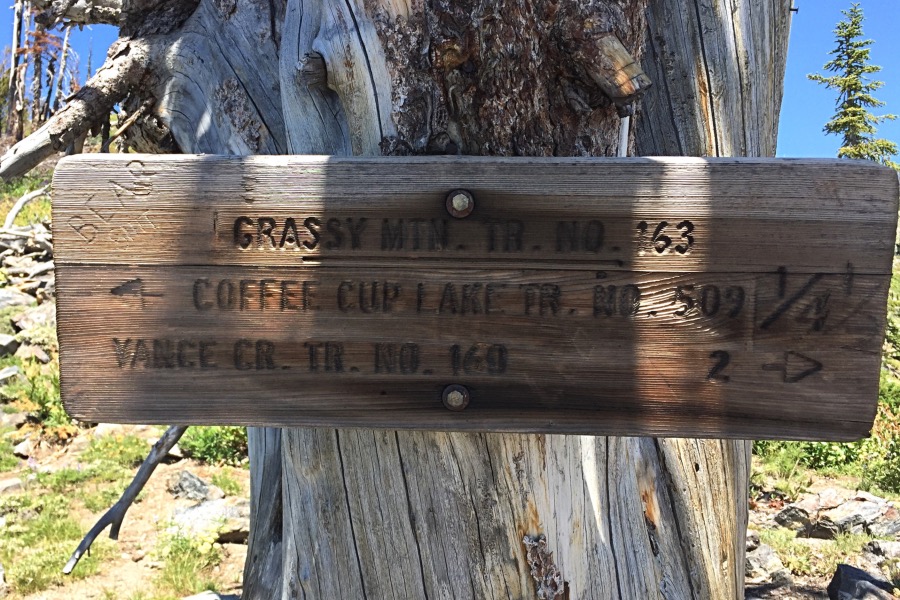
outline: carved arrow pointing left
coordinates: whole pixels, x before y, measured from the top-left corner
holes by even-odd
[[[143,307],[145,297],[163,297],[162,293],[152,293],[144,291],[142,278],[136,278],[111,289],[110,292],[113,295],[126,298],[131,297],[139,298]]]

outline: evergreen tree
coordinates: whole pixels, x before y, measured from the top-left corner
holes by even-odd
[[[859,3],[854,3],[848,11],[842,11],[846,18],[838,23],[834,31],[838,47],[829,53],[835,57],[824,65],[825,70],[835,74],[830,76],[811,74],[808,78],[838,92],[836,103],[837,112],[824,127],[825,133],[843,136],[843,142],[837,157],[872,160],[899,170],[900,165],[890,159],[898,153],[898,145],[884,138],[876,138],[876,125],[883,121],[896,119],[896,115],[890,114],[876,116],[869,112],[870,108],[884,106],[884,102],[877,100],[872,94],[884,85],[883,81],[869,80],[866,75],[881,71],[881,66],[869,64],[871,39],[861,39],[863,35],[862,24],[865,17]]]

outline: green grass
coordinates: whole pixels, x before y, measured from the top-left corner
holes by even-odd
[[[8,435],[13,429],[4,427],[0,429],[0,473],[7,472],[17,468],[20,462],[18,458],[13,455],[13,444]]]
[[[215,590],[217,582],[211,570],[222,561],[221,548],[210,539],[200,539],[180,533],[162,535],[156,553],[164,562],[156,581],[156,592],[162,597],[181,597],[198,593],[208,590]]]
[[[7,182],[0,183],[0,224],[6,217],[13,205],[20,197],[49,183],[52,176],[52,170],[38,168],[26,175]],[[51,204],[49,197],[45,196],[28,203],[18,215],[14,223],[16,225],[23,225],[50,220]]]
[[[115,436],[106,436],[92,440],[82,456],[83,460],[87,462],[96,461],[113,463],[122,467],[132,468],[140,465],[148,453],[150,446],[145,440],[133,435],[117,435]]]
[[[233,465],[246,464],[247,454],[247,439],[246,428],[231,426],[195,426],[187,429],[179,444],[182,449],[187,455],[199,460],[212,464],[228,464]]]
[[[840,534],[833,540],[824,541],[814,546],[800,541],[792,530],[781,528],[763,530],[758,531],[761,543],[771,546],[788,570],[795,575],[804,576],[831,577],[839,564],[860,553],[865,545],[873,539],[868,535],[848,533]]]
[[[60,585],[65,581],[60,569],[84,534],[83,528],[70,516],[70,499],[60,494],[45,491],[40,493],[17,495],[3,498],[0,502],[0,513],[7,518],[7,525],[0,539],[0,562],[6,569],[6,578],[14,593],[21,595],[37,592],[55,585]],[[69,577],[80,579],[96,573],[102,560],[111,554],[111,545],[103,539],[94,543],[92,555],[83,557],[76,570]]]
[[[239,482],[223,467],[224,469],[212,475],[211,483],[221,489],[225,495],[232,496],[242,495],[243,490]]]

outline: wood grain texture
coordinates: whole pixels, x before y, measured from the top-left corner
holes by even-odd
[[[854,439],[867,433],[874,418],[885,304],[896,224],[897,177],[887,169],[844,161],[668,159],[641,160],[379,159],[156,157],[130,155],[123,157],[79,157],[61,162],[54,179],[63,399],[71,413],[86,420],[374,427],[468,431],[542,432],[739,438]],[[443,203],[449,190],[465,188],[475,195],[476,210],[465,219],[450,218]],[[447,384],[466,385],[473,399],[459,414],[443,408],[440,394]]]

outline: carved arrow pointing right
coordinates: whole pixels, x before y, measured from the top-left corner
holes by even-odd
[[[794,351],[786,351],[781,362],[765,364],[761,366],[763,370],[772,371],[778,371],[782,373],[782,378],[785,383],[796,383],[807,377],[816,373],[823,369],[823,364],[816,360]]]

